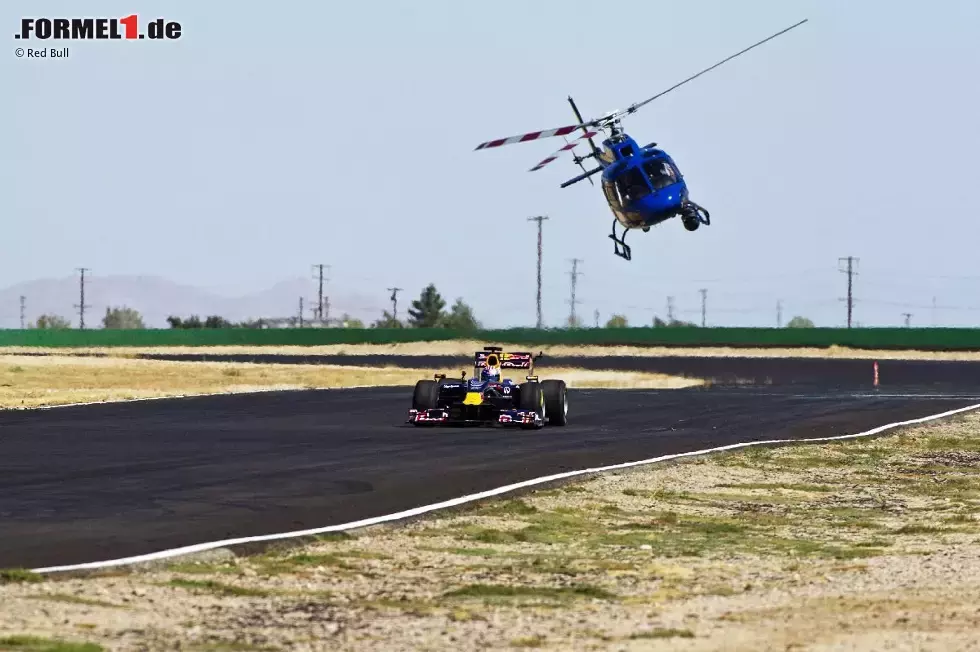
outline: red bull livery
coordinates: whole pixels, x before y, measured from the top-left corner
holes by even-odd
[[[409,411],[408,422],[417,426],[430,425],[490,425],[518,426],[525,428],[540,428],[547,424],[561,426],[567,423],[567,387],[563,380],[539,380],[533,371],[535,356],[527,352],[505,352],[499,347],[488,346],[474,355],[474,376],[467,381],[465,371],[457,378],[447,378],[445,374],[438,374],[434,380],[419,380],[415,387],[412,407]],[[519,382],[503,375],[509,370],[518,370],[524,373],[524,380]]]

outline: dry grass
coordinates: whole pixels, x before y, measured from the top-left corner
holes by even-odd
[[[217,393],[251,392],[255,391],[370,386],[413,386],[420,378],[431,378],[436,371],[450,372],[454,370],[381,368],[317,365],[179,362],[145,360],[122,358],[86,358],[59,355],[42,357],[26,356],[0,356],[0,408],[20,408],[73,403],[112,401],[140,398]],[[551,369],[547,377],[565,378],[571,388],[678,388],[702,384],[703,381],[656,374],[629,372],[599,372],[570,369]]]
[[[537,346],[518,344],[508,347],[519,350],[542,351],[551,356],[632,356],[655,357],[671,356],[783,358],[787,357],[938,360],[980,360],[980,351],[942,352],[903,350],[866,350],[835,346],[824,348],[751,348],[717,347],[691,348],[620,346]],[[41,349],[34,347],[0,347],[0,354],[10,354],[46,351],[62,354],[97,353],[121,357],[147,353],[164,354],[325,355],[458,355],[468,357],[488,344],[508,345],[508,343],[475,341],[437,341],[378,345],[272,346],[160,347],[126,347],[59,349]]]
[[[558,650],[657,649],[763,651],[810,650],[974,650],[980,623],[980,413],[943,422],[912,428],[882,439],[747,451],[603,475],[577,484],[542,490],[396,528],[382,528],[250,557],[227,556],[108,577],[20,582],[0,586],[0,636],[30,635],[92,642],[120,649],[289,649],[384,650],[544,648]]]

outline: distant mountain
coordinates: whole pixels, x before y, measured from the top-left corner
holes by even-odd
[[[147,327],[167,328],[166,318],[171,315],[185,317],[196,314],[203,319],[209,315],[219,315],[231,321],[259,318],[287,318],[298,314],[300,296],[304,299],[304,318],[312,319],[317,289],[313,282],[300,278],[286,279],[268,288],[238,296],[227,296],[193,286],[178,284],[158,276],[86,276],[86,327],[99,328],[107,307],[127,306],[140,312]],[[0,328],[18,328],[20,324],[20,296],[25,297],[27,323],[33,322],[40,314],[56,314],[71,320],[73,326],[78,326],[79,279],[76,275],[60,278],[42,279],[25,282],[0,290]],[[380,317],[386,307],[384,295],[368,296],[356,293],[333,293],[329,293],[329,317],[339,317],[344,313],[369,323]]]

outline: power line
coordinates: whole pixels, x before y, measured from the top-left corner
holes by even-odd
[[[701,326],[706,328],[706,303],[707,289],[702,288],[699,291],[702,297],[701,318]]]
[[[325,317],[324,310],[324,295],[323,291],[324,277],[324,268],[330,269],[331,265],[318,264],[314,264],[313,269],[318,271],[319,286],[318,293],[318,305],[315,312],[318,320],[323,321]]]
[[[76,268],[81,272],[80,283],[80,303],[74,306],[79,310],[80,322],[80,329],[85,329],[85,317],[84,319],[85,309],[92,306],[85,304],[85,271],[92,271],[88,268]]]
[[[527,217],[528,221],[537,221],[537,280],[536,313],[537,316],[536,327],[541,330],[543,324],[542,313],[542,256],[543,252],[542,239],[542,226],[543,220],[550,219],[546,216]]]
[[[980,310],[980,306],[965,306],[943,305],[930,305],[896,301],[865,299],[862,302],[872,305],[883,305],[912,308],[926,310],[934,308],[939,310],[952,311],[976,311]]]
[[[576,295],[577,277],[583,274],[577,271],[578,263],[581,262],[585,262],[581,259],[574,258],[571,259],[572,265],[572,271],[569,273],[571,278],[571,297],[569,301],[571,308],[569,320],[569,326],[573,327],[577,324],[575,308],[576,304],[581,302],[576,300]]]
[[[20,309],[20,326],[21,330],[25,329],[25,316],[26,300],[26,296],[22,295],[19,297]]]
[[[392,287],[386,289],[392,292],[390,299],[392,301],[393,311],[393,320],[397,320],[397,293],[403,289],[398,287]]]
[[[848,257],[839,259],[839,263],[847,260],[847,265],[846,270],[840,269],[841,272],[845,272],[848,276],[847,295],[847,328],[851,328],[852,323],[853,301],[853,277],[856,273],[854,270],[854,264],[860,260],[849,255]]]

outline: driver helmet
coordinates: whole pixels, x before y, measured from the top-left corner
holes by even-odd
[[[490,354],[486,360],[486,364],[481,373],[481,380],[488,381],[499,381],[501,373],[499,357],[495,354]]]

